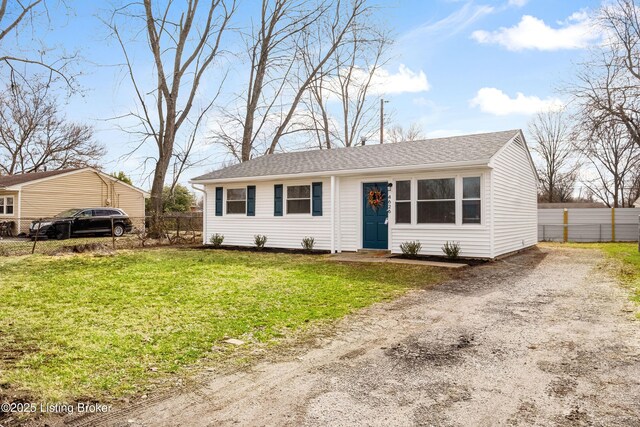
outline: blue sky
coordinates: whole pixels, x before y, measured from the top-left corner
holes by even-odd
[[[572,79],[576,66],[598,38],[589,24],[588,14],[599,7],[601,1],[515,0],[486,1],[444,0],[393,0],[384,2],[384,15],[396,38],[391,58],[380,77],[391,93],[384,93],[391,122],[405,126],[418,122],[429,137],[526,127],[536,110],[567,101],[557,89]],[[73,3],[75,15],[68,18],[54,15],[54,20],[66,23],[50,36],[51,42],[63,45],[70,50],[79,49],[85,61],[81,66],[84,74],[80,80],[84,90],[83,96],[75,96],[66,104],[67,118],[92,124],[96,129],[96,138],[107,146],[108,154],[104,161],[106,171],[124,170],[141,186],[148,187],[141,165],[141,154],[124,159],[122,155],[130,150],[136,141],[116,127],[117,122],[104,120],[125,113],[134,103],[129,84],[121,68],[114,66],[122,61],[120,52],[99,17],[107,17],[106,3],[99,1],[78,1]],[[183,181],[219,166],[227,157],[220,147],[202,143],[201,155],[211,156],[207,165],[188,172]],[[245,19],[254,4],[249,0],[241,0],[237,21]],[[139,70],[144,71],[148,65],[139,61]],[[215,89],[205,86],[203,96]]]

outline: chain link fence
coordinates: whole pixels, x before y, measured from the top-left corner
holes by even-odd
[[[612,232],[612,228],[611,224],[603,223],[598,224],[538,224],[538,231],[539,241],[557,242],[561,242],[565,241],[565,228],[566,230],[566,241],[571,242],[625,242],[638,240],[639,227],[638,223],[621,223],[615,224],[615,236]]]
[[[621,242],[638,241],[640,208],[576,208],[572,209],[538,209],[538,235],[539,241],[576,242]]]
[[[172,213],[163,215],[154,221],[151,217],[93,216],[73,218],[13,218],[0,220],[0,256],[13,256],[33,254],[55,255],[67,253],[92,252],[110,252],[122,249],[132,249],[165,245],[197,245],[202,243],[202,213]]]

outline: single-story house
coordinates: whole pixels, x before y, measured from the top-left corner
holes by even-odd
[[[123,209],[131,218],[143,218],[145,214],[145,197],[148,197],[148,193],[91,167],[57,170],[11,175],[0,176],[0,221],[12,221],[16,224],[14,232],[26,232],[31,220],[55,215],[67,209],[87,207],[115,207]]]
[[[459,242],[462,257],[492,258],[537,244],[537,175],[521,129],[498,132],[389,144],[272,154],[221,169],[192,179],[191,183],[204,193],[204,244],[216,233],[224,235],[224,244],[252,246],[256,234],[267,235],[267,247],[300,248],[303,237],[314,237],[317,248],[333,252],[381,249],[400,254],[402,242],[420,241],[423,254],[443,255],[442,246],[447,242]]]

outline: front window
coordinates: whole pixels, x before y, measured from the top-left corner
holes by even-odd
[[[418,212],[417,219],[417,223],[444,223],[455,224],[456,220],[455,215],[455,178],[447,178],[445,179],[436,179],[418,180],[418,195],[417,208]]]
[[[238,188],[236,189],[227,189],[227,214],[246,214],[246,188]]]
[[[395,213],[395,220],[396,224],[411,224],[411,180],[396,181],[396,189],[395,196],[396,200],[395,205],[396,208]]]
[[[462,213],[462,220],[463,224],[481,224],[481,182],[480,177],[465,177],[463,180],[463,190]]]
[[[7,196],[5,197],[0,197],[0,215],[13,215],[14,211],[14,197],[12,196]]]
[[[309,214],[311,211],[311,194],[310,185],[303,185],[299,186],[287,186],[287,214]]]

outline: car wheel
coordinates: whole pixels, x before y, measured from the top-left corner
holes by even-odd
[[[115,224],[113,230],[113,235],[116,237],[121,237],[125,232],[124,226],[121,224]]]

